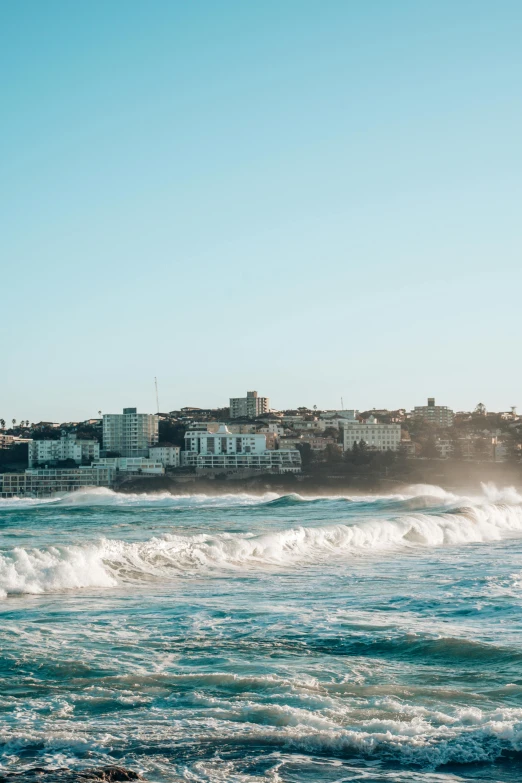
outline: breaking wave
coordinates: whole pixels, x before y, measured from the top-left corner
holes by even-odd
[[[522,535],[522,505],[482,503],[433,513],[410,513],[389,518],[360,517],[353,522],[312,527],[297,526],[262,534],[238,533],[165,534],[142,542],[129,542],[107,538],[85,544],[50,546],[41,549],[18,547],[0,553],[0,595],[53,592],[93,587],[112,587],[119,583],[196,574],[250,570],[293,568],[298,565],[308,565],[365,554],[372,555],[406,548],[454,546],[498,540]]]

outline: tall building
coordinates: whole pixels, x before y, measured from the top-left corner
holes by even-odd
[[[401,426],[398,424],[385,424],[379,423],[375,417],[371,416],[365,423],[347,421],[343,423],[343,450],[352,449],[354,444],[364,441],[369,448],[381,451],[395,451],[399,449],[401,438]]]
[[[240,398],[230,398],[230,418],[255,418],[260,415],[269,412],[269,398],[265,397],[259,397],[257,391],[248,391],[246,397]]]
[[[426,406],[415,406],[413,413],[414,418],[419,418],[434,426],[444,428],[453,426],[454,416],[454,411],[445,406],[437,406],[435,403],[435,398],[428,398]]]
[[[152,414],[137,413],[137,408],[124,408],[122,414],[104,414],[103,419],[103,448],[105,452],[113,452],[122,457],[148,457],[150,448],[158,443],[159,416]]]

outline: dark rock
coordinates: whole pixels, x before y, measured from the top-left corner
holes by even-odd
[[[121,767],[111,766],[85,771],[83,771],[79,780],[103,781],[105,783],[118,783],[126,781],[143,780],[143,779],[139,774]]]

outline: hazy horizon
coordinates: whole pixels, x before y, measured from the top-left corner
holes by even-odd
[[[156,406],[153,389],[150,404],[140,407],[135,405],[135,402],[126,395],[122,402],[105,409],[96,409],[85,415],[81,414],[68,417],[59,416],[51,417],[30,415],[30,412],[20,417],[6,415],[5,412],[0,411],[0,417],[6,420],[6,428],[10,428],[13,417],[17,422],[28,419],[32,424],[41,421],[52,421],[56,423],[71,421],[82,421],[92,418],[97,418],[100,410],[104,413],[120,413],[124,407],[138,407],[138,412],[147,413],[156,413]],[[379,409],[397,410],[403,408],[407,411],[411,411],[417,405],[426,405],[427,398],[415,401],[412,405],[357,405],[349,404],[343,399],[344,410],[353,409],[360,411]],[[165,413],[193,405],[202,409],[228,407],[229,399],[215,405],[205,404],[197,405],[191,401],[177,406],[167,405],[162,405],[160,400],[160,412]],[[297,401],[293,404],[276,406],[270,397],[271,408],[275,410],[291,410],[303,405],[312,409],[316,403],[306,403],[302,401]],[[484,401],[480,400],[469,406],[463,407],[452,406],[451,401],[436,399],[436,405],[444,405],[456,411],[473,411],[477,404]],[[331,405],[317,405],[318,410],[341,410],[341,400],[336,405],[334,400]],[[486,406],[487,411],[502,412],[508,412],[511,406],[507,405],[498,409]],[[232,396],[246,396],[246,391]]]

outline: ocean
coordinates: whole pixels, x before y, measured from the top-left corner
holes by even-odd
[[[100,488],[50,500],[0,500],[1,551],[0,556],[0,779],[10,781],[75,781],[109,767],[120,767],[151,782],[192,781],[239,783],[325,782],[456,783],[463,781],[521,781],[522,772],[522,497],[514,490],[485,486],[474,495],[453,494],[431,486],[414,486],[397,494],[336,497],[225,495],[220,496],[124,495]]]

